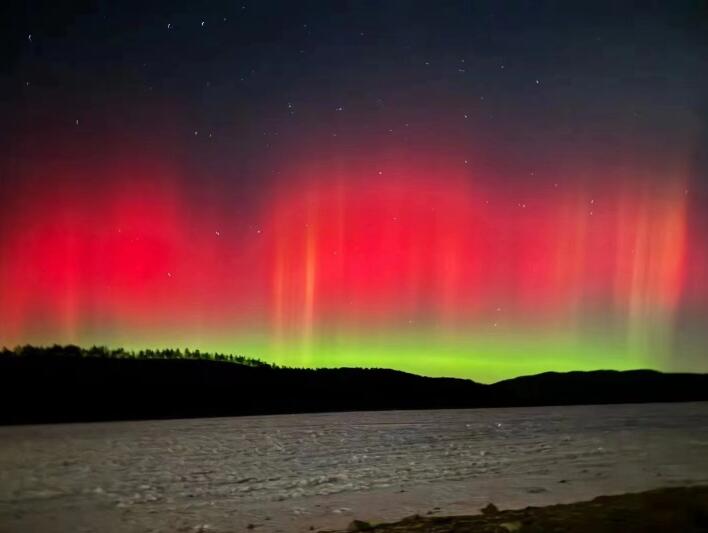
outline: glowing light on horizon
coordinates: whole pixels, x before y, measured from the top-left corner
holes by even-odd
[[[437,375],[459,375],[488,380],[534,370],[665,365],[687,274],[689,238],[685,182],[679,179],[667,185],[629,189],[626,181],[605,184],[591,195],[581,186],[553,186],[531,200],[494,186],[489,176],[474,175],[474,165],[439,164],[431,169],[401,160],[383,170],[298,171],[267,189],[253,220],[189,216],[185,197],[172,170],[154,167],[146,180],[118,172],[105,185],[47,192],[10,213],[11,230],[2,237],[0,336],[3,344],[64,342],[118,344],[140,347],[166,344],[235,352],[294,366],[350,365],[387,366]]]

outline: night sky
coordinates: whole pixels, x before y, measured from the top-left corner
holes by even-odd
[[[266,1],[243,2],[18,2],[2,8],[0,82],[0,345],[68,343],[133,348],[176,347],[236,353],[290,366],[374,366],[487,381],[549,370],[653,368],[668,371],[708,371],[708,5],[704,2],[632,2]]]

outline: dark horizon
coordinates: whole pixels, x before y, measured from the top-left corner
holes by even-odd
[[[431,378],[383,368],[302,369],[272,366],[253,359],[241,358],[230,360],[225,356],[178,357],[176,352],[147,352],[138,357],[121,352],[116,358],[98,348],[83,351],[76,346],[46,348],[27,347],[16,353],[6,350],[0,352],[0,403],[14,406],[0,415],[0,423],[7,424],[233,416],[321,412],[502,407],[521,407],[525,406],[702,401],[708,400],[708,374],[668,374],[650,370],[619,371],[609,370],[561,373],[551,372],[485,384],[462,378]]]
[[[314,367],[281,365],[248,355],[237,353],[214,352],[186,347],[174,347],[131,349],[101,345],[93,345],[89,347],[73,344],[60,344],[54,343],[43,345],[24,344],[12,347],[0,346],[0,356],[13,356],[31,357],[35,355],[83,358],[87,357],[106,358],[184,360],[198,360],[224,362],[253,366],[268,367],[276,369],[303,370],[381,370],[434,379],[449,379],[469,381],[479,384],[492,385],[521,378],[551,374],[589,373],[598,372],[652,372],[660,374],[681,375],[708,375],[708,372],[675,371],[667,372],[654,368],[644,367],[630,368],[619,370],[611,368],[601,367],[584,370],[549,370],[532,374],[522,374],[490,382],[486,382],[473,377],[423,374],[385,367],[369,366],[328,366]]]

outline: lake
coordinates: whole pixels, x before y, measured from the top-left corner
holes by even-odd
[[[251,523],[256,531],[301,531],[345,527],[354,518],[376,521],[395,520],[414,513],[472,514],[491,501],[501,508],[574,501],[610,494],[668,486],[708,483],[708,403],[696,403],[415,411],[364,412],[82,424],[0,427],[0,532],[53,532],[244,531]]]

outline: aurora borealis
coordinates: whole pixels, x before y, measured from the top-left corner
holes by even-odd
[[[644,10],[612,7],[496,7],[494,3],[305,3],[256,2],[142,9],[88,3],[80,10],[58,14],[42,4],[22,11],[4,80],[2,108],[14,135],[2,148],[0,191],[0,345],[64,343],[134,347],[182,347],[238,353],[289,366],[374,366],[487,381],[551,370],[655,368],[676,371],[708,371],[708,206],[706,115],[708,45],[696,3]]]

